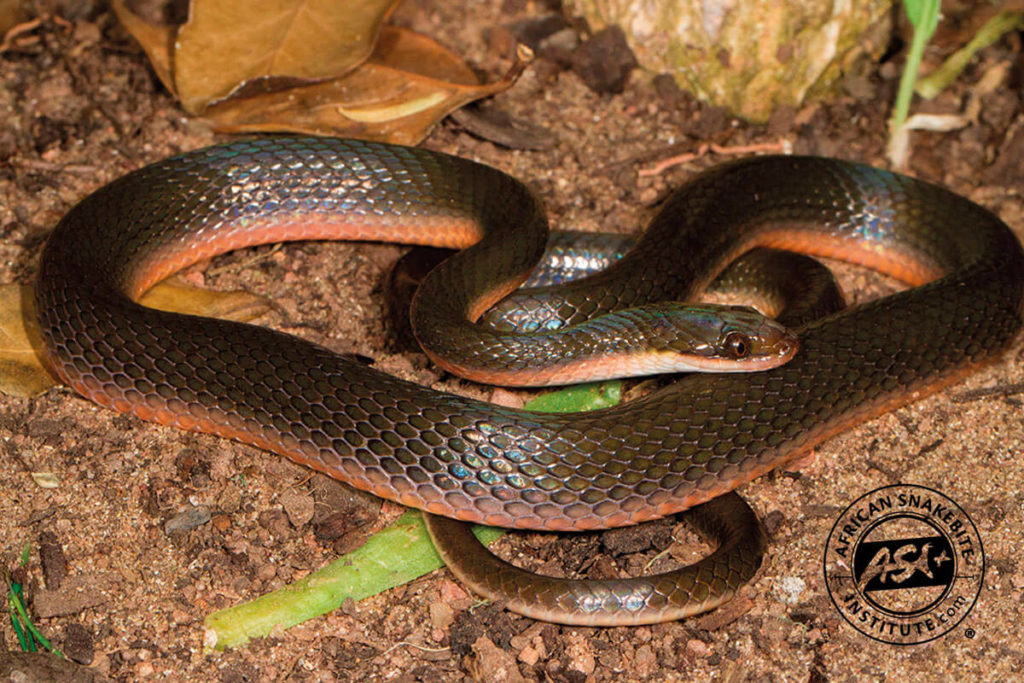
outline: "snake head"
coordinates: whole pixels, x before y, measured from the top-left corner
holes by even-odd
[[[799,346],[799,339],[794,332],[750,307],[717,305],[661,304],[664,315],[659,336],[664,344],[659,353],[670,356],[675,355],[679,371],[714,372],[748,372],[765,370],[785,364],[794,356]]]

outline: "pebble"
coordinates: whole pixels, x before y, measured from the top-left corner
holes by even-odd
[[[798,577],[785,577],[777,584],[776,593],[781,601],[789,605],[796,605],[800,600],[800,596],[806,589],[806,582],[802,579]]]
[[[315,508],[314,501],[312,496],[293,489],[287,489],[279,496],[279,501],[284,509],[290,523],[296,528],[300,528],[311,521],[313,517]]]
[[[205,524],[211,520],[212,516],[208,507],[202,505],[187,509],[179,513],[167,520],[164,525],[164,531],[168,535],[179,532],[187,531]]]
[[[572,53],[572,69],[590,89],[599,94],[617,94],[623,91],[631,73],[638,65],[636,58],[626,41],[625,34],[619,26],[610,26],[597,33]]]

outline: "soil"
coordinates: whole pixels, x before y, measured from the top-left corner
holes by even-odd
[[[647,627],[599,629],[548,625],[474,602],[445,570],[230,652],[204,654],[202,621],[208,613],[268,592],[323,566],[399,513],[270,454],[222,439],[176,431],[101,409],[58,387],[32,399],[0,398],[0,485],[5,506],[0,525],[5,568],[15,570],[24,547],[30,548],[28,567],[19,569],[38,627],[73,658],[110,680],[226,681],[487,680],[591,681],[719,679],[726,680],[932,679],[1003,680],[1022,675],[1024,572],[1018,551],[1024,544],[1024,407],[1024,345],[1018,341],[1000,361],[940,393],[834,437],[791,471],[775,472],[741,489],[766,524],[770,549],[759,577],[739,600],[705,617]],[[885,122],[902,63],[888,61],[845,83],[832,101],[777,112],[767,125],[751,126],[685,95],[666,82],[633,75],[621,94],[594,94],[555,52],[536,61],[513,89],[493,99],[513,120],[546,129],[553,146],[520,152],[479,139],[450,119],[437,127],[424,145],[491,164],[528,182],[545,201],[554,224],[584,230],[638,231],[669,191],[693,175],[730,157],[711,151],[651,175],[638,173],[668,157],[713,143],[723,149],[784,144],[795,152],[831,155],[884,166]],[[143,54],[102,7],[77,2],[59,21],[50,18],[32,32],[36,39],[0,56],[0,281],[31,283],[46,234],[79,198],[135,167],[218,140],[200,123],[188,119],[152,75]],[[902,481],[936,488],[963,505],[980,531],[987,563],[982,594],[969,618],[948,634],[923,646],[898,647],[870,640],[846,624],[829,599],[821,569],[825,539],[842,508],[870,489]],[[246,288],[272,299],[275,310],[260,322],[344,352],[368,356],[383,370],[449,390],[491,398],[493,391],[441,375],[418,353],[394,352],[381,283],[403,248],[357,244],[298,244],[236,253],[191,270],[189,277],[214,288]],[[915,132],[909,173],[947,185],[995,212],[1024,235],[1020,40],[1013,35],[980,53],[955,86],[918,110],[968,116],[967,126],[952,132]],[[461,4],[427,0],[401,7],[394,21],[437,37],[490,75],[504,70],[509,25],[547,13],[539,3],[481,0],[467,14]],[[532,568],[570,575],[606,575],[641,566],[661,548],[682,557],[673,539],[686,537],[669,522],[638,532],[646,541],[595,535],[556,541],[536,535],[502,539],[503,552]],[[892,284],[843,267],[840,280],[854,301],[892,289]],[[166,524],[199,507],[210,511],[210,522],[179,532]],[[29,475],[41,471],[56,473],[58,488],[40,488]],[[18,649],[10,626],[1,631],[7,649]]]

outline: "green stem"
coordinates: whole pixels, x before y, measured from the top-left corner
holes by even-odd
[[[914,31],[912,41],[900,82],[894,107],[893,115],[890,121],[890,135],[895,135],[905,124],[908,116],[917,76],[926,43],[930,38],[934,30],[933,25],[929,31],[924,26],[918,25]],[[939,0],[925,0],[921,12],[920,17],[931,17],[939,12]],[[927,18],[921,21],[928,22]]]
[[[959,76],[962,71],[977,52],[999,40],[1003,35],[1024,25],[1024,15],[1020,12],[1002,12],[989,20],[975,35],[967,45],[954,53],[938,68],[927,76],[920,79],[916,87],[917,93],[926,99],[933,98]]]

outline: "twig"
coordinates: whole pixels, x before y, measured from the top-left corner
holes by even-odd
[[[737,155],[764,152],[785,153],[791,150],[791,143],[783,138],[775,142],[735,146],[724,146],[713,143],[705,143],[699,146],[695,152],[689,152],[664,159],[653,166],[639,171],[638,176],[647,177],[660,175],[669,168],[698,159],[710,153],[721,155]]]
[[[65,172],[79,174],[93,174],[97,173],[99,169],[93,165],[69,164],[58,164],[41,160],[25,159],[13,159],[11,163],[14,166],[30,170],[52,172]]]
[[[43,23],[43,18],[38,18],[18,24],[9,29],[4,35],[3,41],[0,45],[0,53],[5,52],[13,47],[15,39],[20,36],[33,30]]]
[[[49,14],[15,25],[4,34],[3,41],[0,45],[0,54],[1,54],[15,47],[15,42],[17,38],[36,29],[45,22],[52,21],[68,33],[73,29],[73,25],[68,21],[56,15]],[[34,42],[39,42],[37,37]]]
[[[965,391],[950,398],[956,403],[965,402],[992,397],[1004,397],[1020,393],[1024,393],[1024,383],[1012,383],[974,389]]]

